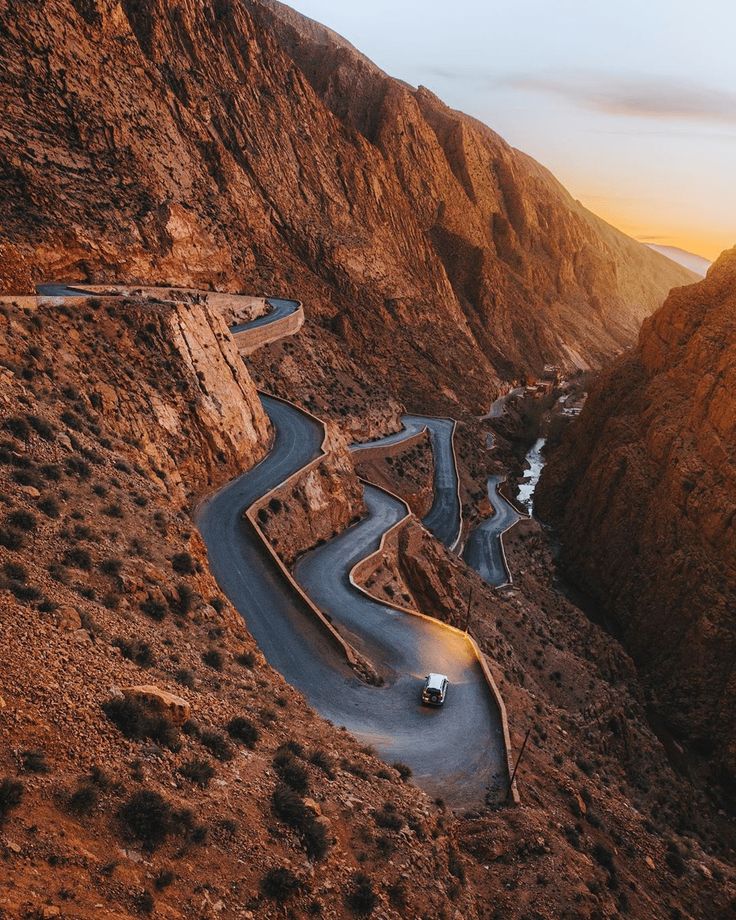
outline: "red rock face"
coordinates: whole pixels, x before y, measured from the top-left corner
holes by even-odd
[[[331,342],[381,379],[391,367],[391,389],[407,401],[481,407],[496,390],[498,379],[538,369],[547,361],[596,365],[631,342],[642,318],[658,306],[671,286],[691,279],[689,273],[604,224],[576,203],[547,171],[480,124],[447,108],[425,89],[414,90],[388,77],[334,35],[281,8],[243,0],[177,3],[95,0],[48,0],[30,5],[6,4],[0,13],[4,58],[0,78],[0,226],[16,258],[31,264],[34,277],[153,282],[292,294],[302,299]]]
[[[736,248],[724,254],[701,283],[673,291],[661,310],[643,325],[638,348],[626,355],[602,379],[580,418],[545,470],[537,507],[560,525],[568,567],[597,595],[622,628],[626,642],[659,691],[659,701],[674,726],[690,738],[717,748],[727,768],[734,774],[736,760],[736,450]]]

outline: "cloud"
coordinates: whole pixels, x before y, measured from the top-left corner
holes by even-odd
[[[499,83],[521,90],[557,95],[579,106],[612,115],[667,120],[693,120],[731,124],[736,124],[736,92],[714,89],[672,79],[643,76],[620,77],[580,72],[582,73],[512,76],[502,79]]]

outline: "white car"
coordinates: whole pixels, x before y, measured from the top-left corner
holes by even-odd
[[[421,697],[422,702],[429,705],[437,706],[441,706],[445,701],[447,690],[449,683],[448,678],[443,674],[432,673],[427,676],[422,690]]]

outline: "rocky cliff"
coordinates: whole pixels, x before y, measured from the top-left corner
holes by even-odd
[[[582,414],[548,464],[539,491],[538,510],[559,526],[566,566],[621,628],[623,638],[657,692],[659,705],[678,734],[717,754],[732,779],[736,774],[736,638],[736,312],[736,249],[724,253],[701,283],[673,291],[660,311],[644,324],[637,348],[621,359],[598,383]]]
[[[277,7],[252,0],[188,0],[172,5],[159,0],[49,0],[31,5],[10,0],[0,7],[3,59],[0,65],[0,224],[10,265],[0,277],[22,281],[60,278],[184,284],[293,294],[307,303],[319,326],[326,356],[376,371],[361,391],[388,390],[411,402],[480,407],[494,393],[498,379],[538,370],[545,361],[597,364],[631,342],[641,319],[659,305],[670,286],[690,280],[686,271],[607,226],[574,202],[549,173],[484,126],[447,108],[430,93],[390,79],[335,36]]]

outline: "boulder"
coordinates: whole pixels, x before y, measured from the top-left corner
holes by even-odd
[[[147,708],[158,712],[165,716],[175,725],[181,725],[191,717],[191,704],[181,697],[152,685],[141,685],[122,689],[123,696],[136,700]]]
[[[75,608],[71,606],[62,606],[56,612],[56,624],[59,629],[66,631],[74,631],[79,630],[82,626],[81,617],[79,611]]]

